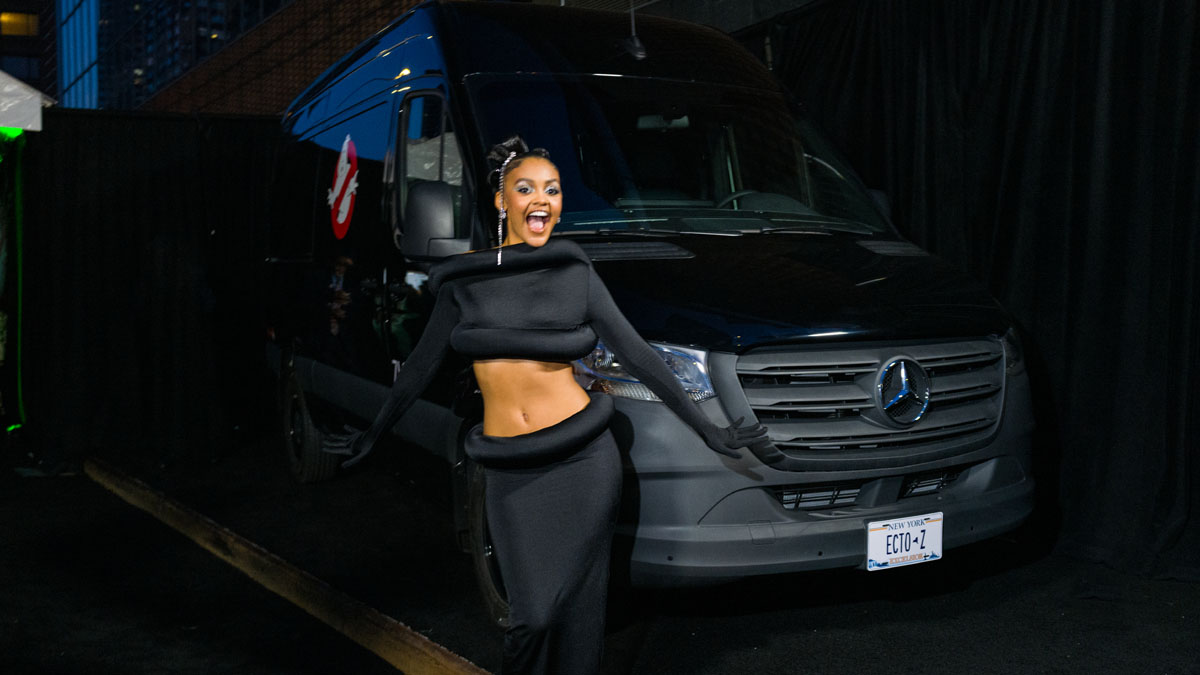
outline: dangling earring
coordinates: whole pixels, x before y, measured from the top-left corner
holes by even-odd
[[[499,212],[498,222],[497,257],[497,266],[501,265],[501,255],[503,243],[503,227],[506,217],[506,210],[502,202]],[[505,171],[508,165],[516,156],[517,152],[510,152],[499,168],[498,175],[498,186],[501,197],[503,200],[504,182],[504,177]]]
[[[497,265],[501,265],[501,254],[503,243],[503,228],[506,217],[506,209],[502,206],[499,211],[498,217],[497,234]]]

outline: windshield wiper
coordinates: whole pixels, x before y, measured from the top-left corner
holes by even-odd
[[[790,232],[801,233],[826,233],[835,231],[863,235],[869,235],[876,234],[875,230],[863,224],[851,221],[822,221],[805,221],[804,224],[772,226],[765,226],[757,231],[761,233],[786,233]]]
[[[645,236],[659,237],[664,236],[674,236],[680,233],[676,230],[657,228],[621,228],[595,227],[593,228],[574,228],[557,230],[554,234],[563,236],[582,235],[596,235]]]
[[[570,233],[589,234],[620,234],[629,233],[652,234],[676,234],[677,230],[658,227],[648,227],[646,223],[666,223],[670,219],[663,217],[636,217],[632,218],[619,217],[572,221],[560,224],[564,228],[571,228],[559,230],[564,234]]]
[[[555,233],[565,236],[576,235],[638,236],[656,237],[690,235],[732,237],[741,236],[747,232],[746,230],[708,230],[653,228],[596,228],[592,229],[565,229]],[[751,232],[757,232],[757,228]]]
[[[875,230],[861,223],[845,220],[798,218],[771,218],[767,220],[758,215],[751,217],[731,217],[724,215],[720,217],[699,218],[695,217],[677,219],[657,218],[580,221],[563,225],[555,234],[574,235],[670,236],[691,235],[737,237],[747,234],[788,233],[829,234],[833,232],[843,232],[860,235],[878,234]],[[725,224],[711,229],[702,226],[709,221]],[[662,227],[674,219],[680,227]],[[758,224],[763,222],[788,224]]]

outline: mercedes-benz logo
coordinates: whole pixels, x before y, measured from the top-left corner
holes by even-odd
[[[929,406],[930,394],[930,377],[916,361],[905,358],[891,360],[881,371],[878,385],[880,405],[888,418],[895,423],[905,426],[913,424],[923,416]]]

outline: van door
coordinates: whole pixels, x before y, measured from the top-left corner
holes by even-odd
[[[427,181],[441,181],[448,184],[454,197],[456,218],[461,234],[465,229],[462,194],[464,188],[463,161],[456,134],[450,119],[444,86],[438,81],[436,85],[414,90],[405,97],[401,105],[397,151],[399,173],[402,178],[398,183],[398,221],[402,229],[402,215],[409,189],[416,183]]]
[[[398,250],[404,231],[403,216],[411,186],[428,181],[440,181],[449,185],[453,196],[456,225],[460,233],[466,230],[464,203],[463,159],[449,116],[444,84],[436,78],[420,78],[407,92],[400,105],[397,128],[394,198],[392,213],[394,246]],[[386,339],[390,356],[397,366],[407,358],[420,335],[433,300],[428,294],[426,287],[427,276],[423,271],[404,264],[402,259],[388,277],[397,281],[390,284],[389,305]]]

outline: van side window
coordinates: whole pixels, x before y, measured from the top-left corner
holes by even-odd
[[[403,177],[399,184],[399,215],[403,216],[409,190],[417,183],[429,181],[442,181],[450,185],[454,201],[456,223],[460,222],[463,169],[463,162],[442,95],[438,92],[423,92],[411,96],[405,100],[401,114],[399,140],[400,167],[398,173]]]

